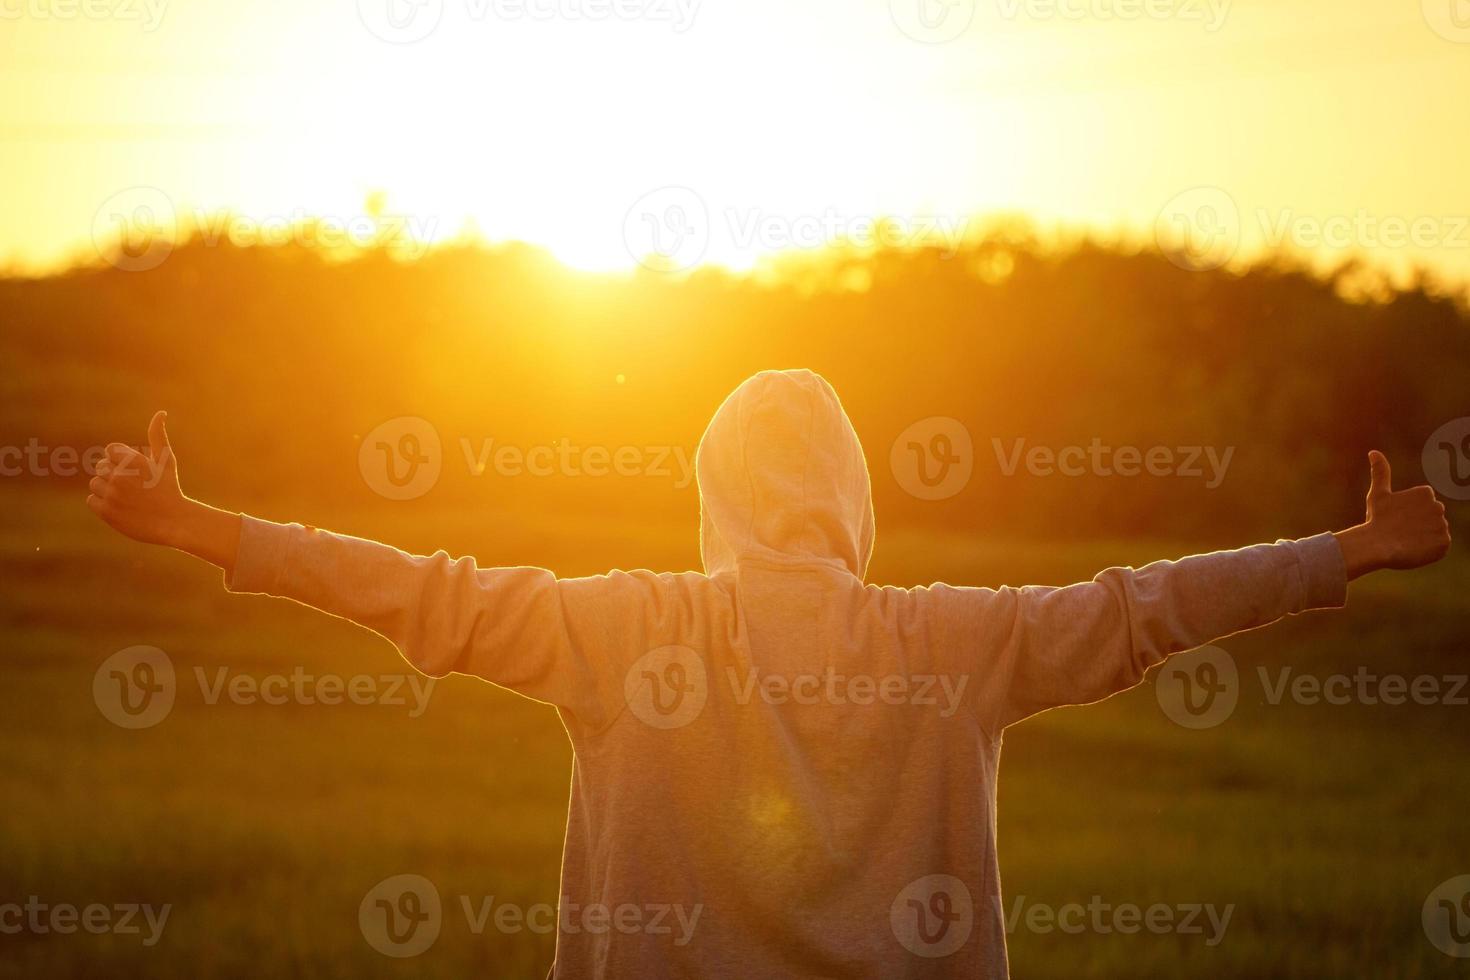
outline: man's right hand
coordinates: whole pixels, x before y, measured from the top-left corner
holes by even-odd
[[[89,486],[88,506],[109,525],[126,536],[145,543],[175,545],[180,525],[186,517],[187,501],[180,489],[176,463],[165,429],[166,412],[160,411],[154,414],[148,428],[148,450],[143,452],[121,443],[110,443]]]
[[[144,452],[120,443],[109,444],[89,486],[88,507],[110,526],[133,540],[178,548],[226,569],[233,567],[239,540],[241,516],[221,511],[184,496],[179,485],[176,460],[165,429],[166,412],[156,411],[148,427],[148,450]]]
[[[1412,569],[1436,562],[1448,554],[1451,538],[1444,507],[1430,486],[1423,485],[1400,491],[1393,491],[1390,465],[1386,457],[1376,450],[1369,453],[1371,480],[1366,503],[1366,522],[1337,534],[1350,578],[1378,569]]]

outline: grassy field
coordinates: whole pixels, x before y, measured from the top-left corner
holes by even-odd
[[[275,674],[403,674],[402,661],[380,638],[283,602],[225,595],[216,574],[180,555],[135,546],[107,534],[74,496],[10,488],[0,498],[9,516],[0,549],[7,587],[0,721],[4,807],[0,808],[1,902],[170,904],[161,939],[148,948],[140,935],[0,933],[0,975],[7,977],[543,977],[552,957],[549,935],[469,929],[459,901],[554,903],[571,754],[552,711],[470,679],[441,682],[419,718],[406,706],[206,703],[193,668],[259,677]],[[1052,712],[1008,732],[1000,791],[1001,861],[1007,905],[1206,903],[1233,910],[1222,939],[1210,947],[1206,934],[1037,931],[1021,920],[1009,943],[1017,977],[1428,977],[1464,975],[1466,963],[1438,952],[1420,927],[1421,906],[1437,883],[1470,870],[1465,814],[1469,707],[1268,703],[1255,669],[1293,665],[1298,673],[1467,674],[1469,563],[1457,559],[1412,577],[1356,585],[1349,612],[1301,618],[1262,634],[1225,641],[1244,678],[1238,710],[1220,727],[1190,732],[1163,715],[1149,684],[1100,706]],[[473,551],[492,563],[534,562],[571,574],[643,563],[689,567],[694,528],[653,526],[614,533],[410,507],[393,516],[269,513],[385,537],[405,547]],[[1200,543],[1115,542],[1068,548],[1013,541],[955,541],[881,530],[874,577],[909,584],[939,579],[978,584],[1073,581],[1106,564],[1166,557]],[[416,959],[390,960],[369,948],[357,926],[358,903],[377,881],[404,872],[431,878],[445,901],[445,924],[437,944]],[[93,674],[112,652],[137,643],[167,650],[181,678],[174,710],[153,728],[126,731],[104,719],[92,697]]]

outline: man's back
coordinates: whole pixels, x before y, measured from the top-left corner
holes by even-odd
[[[829,384],[808,372],[764,372],[738,388],[717,412],[700,444],[698,463],[705,575],[616,574],[587,582],[622,595],[620,611],[651,611],[628,624],[634,640],[610,666],[624,687],[591,727],[564,712],[577,757],[562,892],[609,906],[684,906],[690,933],[562,936],[557,975],[905,976],[922,970],[929,950],[986,949],[1002,956],[991,968],[974,960],[963,964],[965,975],[1004,974],[1003,942],[968,943],[975,899],[993,879],[992,803],[995,742],[984,734],[966,698],[967,678],[942,656],[949,646],[930,594],[862,585],[875,534],[868,471],[860,444]],[[906,887],[944,876],[910,908]],[[929,904],[942,891],[947,910],[936,919]]]
[[[668,930],[569,934],[564,911],[557,976],[922,976],[940,955],[946,974],[1004,976],[1004,946],[999,930],[994,839],[994,773],[1000,743],[984,732],[968,699],[969,678],[930,646],[939,634],[922,616],[934,593],[864,587],[851,573],[824,565],[772,567],[756,564],[721,577],[663,576],[659,588],[687,594],[683,608],[709,611],[652,638],[655,645],[626,670],[626,708],[602,731],[586,731],[569,718],[577,758],[563,875],[563,900],[642,909],[669,907]],[[972,931],[995,933],[971,943]]]

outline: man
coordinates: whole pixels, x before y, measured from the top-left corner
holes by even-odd
[[[1414,568],[1441,559],[1450,544],[1444,509],[1427,486],[1394,493],[1387,459],[1374,452],[1366,522],[1338,533],[1103,572],[1090,582],[1059,588],[882,587],[863,583],[875,536],[869,475],[858,439],[831,385],[808,371],[762,372],[743,383],[717,411],[698,447],[703,574],[637,571],[566,580],[537,568],[478,568],[473,559],[409,555],[382,544],[220,511],[182,496],[161,412],[151,422],[148,456],[114,443],[91,486],[90,507],[117,530],[138,540],[176,547],[222,567],[231,591],[286,596],[377,630],[427,674],[468,673],[557,707],[576,752],[561,884],[563,909],[554,974],[566,977],[1004,977],[1007,972],[995,835],[995,791],[1002,731],[1015,722],[1053,706],[1093,702],[1133,686],[1168,655],[1308,609],[1342,606],[1348,580],[1379,568]],[[573,907],[638,911],[591,922],[564,914]]]

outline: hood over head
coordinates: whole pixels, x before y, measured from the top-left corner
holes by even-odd
[[[778,563],[826,563],[841,567],[863,579],[872,553],[875,526],[868,469],[861,444],[831,384],[808,370],[762,371],[743,382],[720,406],[703,435],[696,456],[696,475],[701,498],[701,549],[706,575],[735,570],[738,560],[753,558]]]

